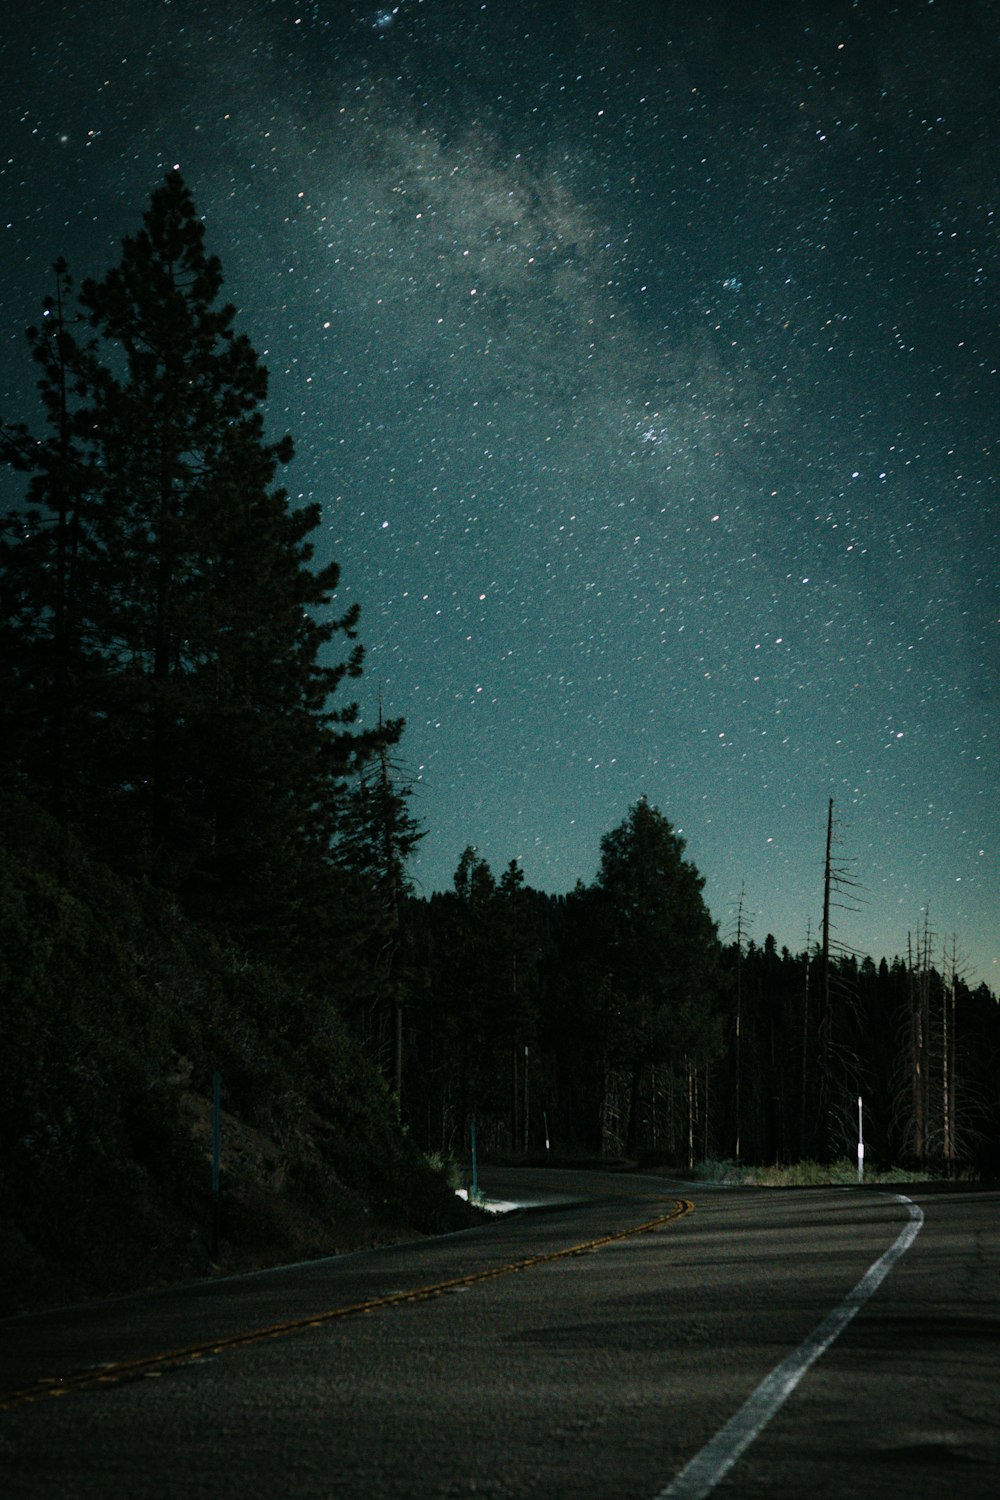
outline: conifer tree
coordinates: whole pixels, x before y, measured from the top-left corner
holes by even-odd
[[[69,817],[135,868],[221,912],[241,903],[265,921],[270,908],[298,899],[327,859],[344,777],[401,726],[358,731],[356,705],[330,706],[338,686],[362,670],[355,605],[336,617],[330,611],[340,576],[336,563],[311,566],[319,506],[291,507],[275,476],[292,457],[291,439],[269,442],[263,433],[267,375],[247,337],[234,331],[235,308],[220,301],[222,272],[180,173],[173,172],[154,193],[139,233],[124,240],[120,262],[103,279],[83,282],[74,324],[65,315],[66,273],[58,269],[60,301],[55,331],[30,333],[50,434],[36,443],[23,428],[7,433],[6,457],[31,471],[30,511],[7,519],[2,560],[4,628],[14,655],[20,728],[8,770],[15,778],[40,784]],[[73,720],[72,777],[54,749]],[[31,688],[39,659],[51,660],[46,695]],[[337,659],[329,652],[337,637],[348,643]]]
[[[717,1045],[712,1009],[719,949],[716,929],[701,895],[704,880],[684,856],[685,844],[660,811],[643,798],[631,808],[623,823],[603,837],[592,912],[601,934],[605,957],[601,986],[606,1017],[606,1092],[612,1070],[617,1070],[627,1090],[619,1105],[624,1117],[622,1135],[629,1151],[636,1147],[642,1089],[649,1065],[659,1061],[672,1066],[709,1055]]]
[[[389,754],[389,746],[383,739],[373,756],[361,767],[354,784],[343,801],[335,849],[336,863],[360,880],[371,899],[367,924],[367,945],[372,951],[371,971],[375,987],[371,1024],[362,1034],[381,1062],[386,1028],[391,1028],[392,1081],[398,1107],[403,1097],[403,1015],[408,992],[406,906],[412,889],[405,866],[425,832],[408,807],[413,792]],[[396,724],[385,725],[380,707],[378,727],[395,737],[400,729]]]

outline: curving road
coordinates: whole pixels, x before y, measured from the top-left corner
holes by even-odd
[[[1000,1194],[973,1191],[929,1192],[708,1190],[653,1177],[486,1169],[482,1186],[493,1197],[524,1206],[470,1232],[257,1275],[7,1320],[0,1329],[0,1493],[14,1497],[212,1497],[216,1499],[477,1496],[670,1500],[721,1497],[995,1497],[1000,1482]]]

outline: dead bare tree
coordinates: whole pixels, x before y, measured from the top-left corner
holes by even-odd
[[[735,1026],[735,1082],[734,1101],[735,1123],[735,1159],[739,1162],[741,1155],[742,1098],[742,1017],[743,1001],[742,988],[745,927],[745,888],[742,882],[737,911],[736,942],[736,1003]]]
[[[832,913],[836,911],[857,914],[861,887],[852,870],[854,861],[834,856],[835,838],[834,800],[829,798],[824,861],[823,906],[820,939],[820,992],[817,1025],[817,1150],[822,1160],[830,1156],[832,1115],[843,1101],[835,1098],[835,1073],[843,1073],[850,1063],[845,1047],[842,1025],[834,1029],[834,999],[842,1012],[853,1005],[855,997],[851,994],[841,962],[839,974],[833,967],[833,959],[857,959],[857,953],[840,938]]]
[[[931,1116],[931,989],[933,934],[930,927],[929,911],[925,908],[922,927],[915,934],[908,934],[908,986],[910,1021],[910,1082],[911,1112],[910,1135],[913,1155],[919,1166],[925,1165],[930,1152]]]
[[[800,1158],[805,1158],[807,1145],[809,1036],[810,1014],[810,985],[812,954],[811,921],[807,924],[802,1022],[801,1053],[801,1068],[799,1114],[800,1138],[799,1146]]]

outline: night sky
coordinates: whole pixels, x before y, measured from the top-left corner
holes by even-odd
[[[1000,986],[998,704],[997,78],[1000,6],[961,0],[761,4],[407,0],[380,9],[343,0],[109,0],[98,5],[34,0],[1,22],[0,414],[39,425],[23,333],[51,286],[50,263],[65,254],[78,280],[112,266],[165,170],[180,165],[247,333],[270,370],[270,431],[295,437],[289,492],[323,506],[318,554],[343,565],[341,602],[360,601],[367,670],[358,690],[366,722],[383,707],[408,721],[401,750],[428,833],[412,871],[423,894],[448,886],[464,845],[475,844],[497,874],[517,858],[530,885],[561,892],[596,875],[600,840],[644,793],[682,833],[723,936],[732,935],[742,885],[751,936],[801,950],[820,923],[826,803],[834,797],[840,860],[860,884],[861,910],[837,914],[841,941],[876,958],[902,953],[925,918],[976,978]]]

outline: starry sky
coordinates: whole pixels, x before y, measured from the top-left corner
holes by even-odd
[[[62,254],[79,280],[111,266],[164,172],[178,164],[191,188],[245,331],[270,369],[270,430],[292,432],[298,455],[285,475],[292,497],[321,503],[318,556],[342,564],[342,602],[360,601],[367,670],[358,691],[365,721],[384,710],[408,721],[400,753],[428,832],[412,868],[421,893],[447,888],[463,847],[473,843],[497,873],[517,858],[530,885],[558,893],[596,875],[600,839],[645,794],[682,833],[723,936],[732,936],[741,888],[751,936],[801,950],[819,928],[827,799],[834,798],[838,860],[858,885],[858,910],[838,912],[838,939],[863,953],[892,958],[925,920],[976,979],[1000,989],[998,677],[998,402],[996,101],[1000,8],[989,0],[790,0],[787,4],[501,0],[301,0],[34,1],[0,26],[0,319],[0,414],[38,424],[24,339]]]

